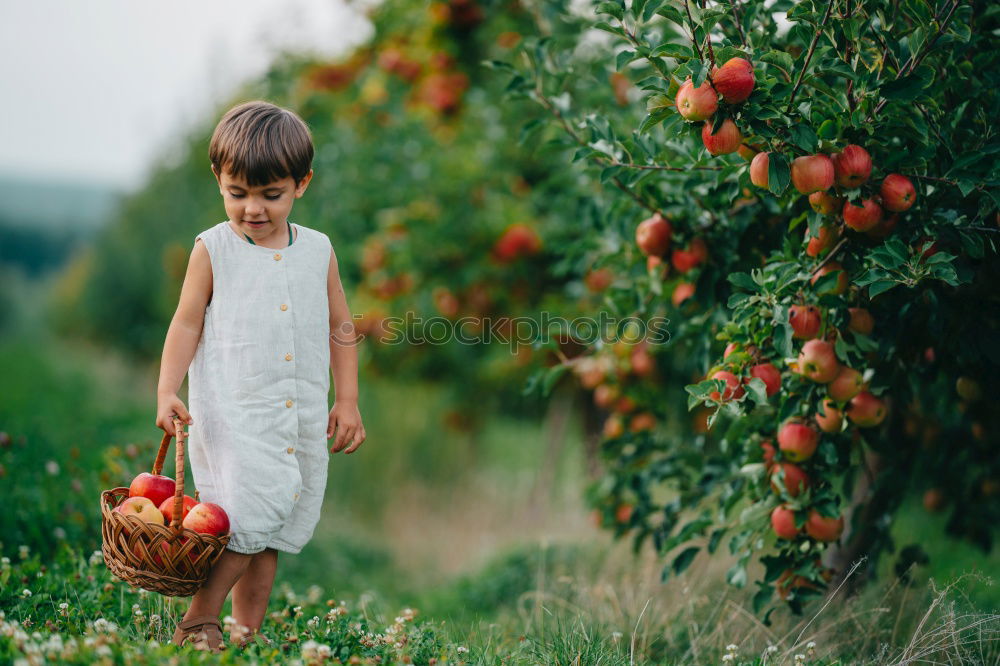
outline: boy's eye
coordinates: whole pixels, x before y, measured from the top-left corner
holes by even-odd
[[[265,198],[269,200],[276,200],[281,197],[280,193],[275,195],[266,195]],[[230,196],[237,199],[241,199],[246,195],[233,193],[231,191]]]

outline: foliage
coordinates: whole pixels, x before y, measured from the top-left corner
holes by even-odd
[[[872,567],[879,553],[894,548],[888,536],[893,514],[908,491],[934,489],[925,502],[931,511],[951,507],[948,531],[989,549],[1000,508],[996,397],[986,388],[998,369],[997,228],[1000,187],[996,171],[997,9],[982,2],[777,2],[702,3],[635,0],[597,3],[595,15],[547,2],[537,38],[525,40],[516,56],[493,66],[506,71],[512,97],[534,100],[544,114],[527,120],[542,144],[559,150],[605,190],[586,203],[604,222],[585,229],[566,253],[585,252],[615,277],[601,306],[616,315],[671,319],[668,344],[593,345],[587,357],[566,362],[610,415],[605,427],[608,473],[590,493],[606,524],[671,556],[663,577],[684,571],[698,551],[726,548],[740,559],[726,576],[737,587],[752,583],[746,566],[758,558],[767,569],[756,585],[755,607],[763,611],[776,591],[797,610],[863,553]],[[776,492],[792,455],[778,447],[776,433],[791,418],[812,424],[831,381],[811,382],[790,315],[792,305],[818,307],[821,329],[803,337],[829,342],[837,367],[855,367],[889,418],[865,428],[858,401],[835,404],[852,415],[800,463],[811,483],[805,493]],[[813,209],[794,183],[798,156],[841,153],[847,145],[863,146],[874,165],[870,180],[836,187],[836,207],[827,216]],[[681,83],[690,78],[717,99],[714,68],[735,58],[749,61],[756,81],[746,102],[720,102],[705,124],[685,122],[673,104]],[[842,223],[841,206],[869,199],[891,206],[878,187],[891,172],[905,174],[916,186],[916,204],[861,233]],[[743,157],[708,154],[703,138],[729,121],[735,121],[742,155],[768,152],[767,188],[754,189]],[[643,256],[630,242],[638,217],[661,213],[671,226],[670,250]],[[833,548],[800,532],[811,512],[850,519],[842,544]],[[678,421],[679,386],[684,385],[697,420],[689,433],[669,433],[654,424]],[[775,539],[768,516],[781,503],[794,510],[796,539]],[[781,388],[770,398],[750,369],[768,362],[780,372]],[[852,321],[852,308],[871,312],[874,331]],[[831,239],[819,252],[808,246],[822,231]],[[732,373],[734,384],[728,395],[719,372]]]

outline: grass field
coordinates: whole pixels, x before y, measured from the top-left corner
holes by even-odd
[[[699,559],[683,577],[660,584],[661,561],[649,553],[631,554],[628,542],[617,543],[591,525],[581,497],[585,479],[577,429],[571,428],[551,470],[541,471],[547,440],[546,423],[498,415],[474,435],[447,426],[448,387],[381,380],[363,382],[362,405],[370,440],[353,456],[333,456],[324,514],[313,540],[299,556],[282,557],[266,633],[277,645],[226,656],[223,662],[301,658],[310,663],[333,658],[428,663],[539,664],[719,663],[731,653],[727,663],[793,663],[800,653],[806,663],[899,663],[908,655],[954,663],[998,663],[1000,593],[988,576],[1000,572],[1000,558],[942,538],[941,517],[927,515],[915,505],[901,512],[895,530],[899,544],[920,542],[932,558],[908,583],[894,583],[889,576],[857,598],[809,608],[803,618],[777,612],[770,627],[747,611],[749,593],[720,584],[728,561]],[[6,375],[0,393],[0,429],[13,437],[0,451],[3,498],[18,510],[2,513],[4,563],[0,604],[4,614],[0,659],[38,664],[38,654],[60,655],[67,662],[157,663],[173,653],[165,643],[185,602],[136,592],[112,580],[101,563],[87,561],[98,544],[98,490],[126,482],[150,464],[158,437],[153,425],[155,368],[141,367],[108,351],[60,341],[37,332],[0,340],[0,362]],[[367,637],[388,634],[408,636],[405,650]],[[327,621],[328,604],[349,609]]]

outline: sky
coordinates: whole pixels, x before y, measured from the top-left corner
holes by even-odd
[[[143,0],[34,0],[4,2],[0,11],[0,120],[0,174],[108,186],[121,190],[140,188],[155,158],[174,151],[185,131],[212,118],[243,82],[264,72],[276,53],[286,49],[334,59],[371,37],[371,27],[363,14],[365,3],[329,0],[174,0],[165,4]]]

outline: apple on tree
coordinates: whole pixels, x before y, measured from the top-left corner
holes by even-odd
[[[764,383],[767,397],[771,397],[781,389],[781,372],[772,364],[767,362],[754,365],[750,370],[750,378],[760,378]]]
[[[769,153],[765,152],[759,152],[753,158],[750,163],[749,172],[751,183],[756,186],[762,188],[768,188],[769,184]]]
[[[810,194],[816,192],[828,190],[834,184],[834,168],[833,163],[828,156],[821,154],[798,157],[791,162],[791,181],[796,190],[803,194]]]
[[[744,395],[744,390],[738,377],[732,373],[724,370],[715,372],[710,378],[714,380],[723,380],[726,385],[721,394],[719,391],[712,391],[708,396],[713,400],[717,402],[724,402],[735,398],[738,399]]]
[[[787,505],[779,505],[771,512],[771,522],[773,530],[779,539],[792,540],[798,536],[800,531],[795,524],[795,511]]]
[[[637,245],[644,254],[650,257],[654,256],[658,257],[663,255],[669,247],[672,233],[671,224],[661,215],[658,213],[640,222],[636,229],[635,237]]]
[[[840,364],[836,357],[833,343],[823,340],[813,339],[805,342],[798,358],[799,372],[812,381],[825,384],[833,381],[837,376],[840,370]]]
[[[791,497],[796,497],[810,487],[810,481],[808,475],[799,467],[791,463],[779,463],[771,466],[770,477],[771,486],[775,493],[780,493],[779,477],[783,477],[782,483],[787,493]]]
[[[828,384],[828,393],[836,402],[846,402],[850,400],[860,393],[863,387],[863,378],[860,372],[846,366],[842,366],[835,379]]]
[[[861,206],[857,206],[849,201],[845,202],[843,210],[843,218],[846,226],[856,231],[865,232],[870,230],[880,223],[882,216],[882,208],[872,199],[865,199],[861,202]]]
[[[883,205],[888,211],[901,212],[908,210],[915,202],[916,194],[912,181],[908,178],[899,174],[891,173],[883,181],[880,190]]]
[[[783,424],[778,433],[778,444],[786,459],[792,462],[801,462],[811,458],[814,454],[818,445],[819,437],[817,431],[807,424],[798,420],[790,420]]]
[[[869,178],[872,168],[872,161],[868,152],[860,146],[851,144],[845,147],[840,153],[835,153],[831,157],[834,167],[836,184],[844,189],[856,188],[865,183]]]
[[[753,65],[747,60],[740,58],[732,58],[719,68],[714,68],[712,74],[712,82],[717,92],[722,95],[724,102],[731,104],[737,104],[746,100],[752,92],[755,84]]]
[[[847,274],[842,265],[836,261],[830,261],[819,268],[810,280],[810,284],[814,284],[822,277],[826,274],[839,271],[835,285],[819,293],[824,294],[833,294],[837,295],[842,294],[849,288],[849,282]]]
[[[870,335],[874,328],[874,320],[870,312],[864,308],[848,308],[850,319],[847,327],[852,331],[866,335]]]
[[[713,122],[704,122],[702,129],[703,144],[710,154],[714,155],[729,154],[737,151],[742,142],[742,136],[738,128],[732,120],[727,118],[721,124],[717,131],[713,134]]]
[[[815,414],[815,419],[816,423],[823,432],[830,433],[837,433],[842,429],[843,421],[843,411],[837,409],[836,404],[833,400],[828,399],[824,399],[821,404],[821,410]]]
[[[700,86],[695,88],[692,81],[688,79],[680,86],[675,99],[675,105],[680,115],[686,120],[695,122],[706,120],[714,114],[718,106],[718,94],[707,80]]]
[[[675,269],[681,273],[686,273],[707,260],[708,255],[707,246],[702,238],[696,236],[685,249],[675,248],[672,252],[671,257],[671,261]]]
[[[843,531],[844,525],[844,521],[843,517],[831,518],[821,515],[816,509],[812,509],[806,522],[805,527],[806,533],[815,540],[823,542],[834,542],[839,539]]]
[[[825,191],[820,191],[811,193],[808,198],[810,205],[815,212],[825,215],[833,215],[842,211],[845,198],[835,196]]]
[[[821,315],[819,310],[816,306],[810,305],[794,305],[789,308],[789,322],[793,332],[793,338],[808,340],[816,337],[819,331],[821,323]]]
[[[848,418],[859,427],[874,427],[882,423],[887,413],[885,402],[867,391],[862,391],[851,400],[847,412]]]

